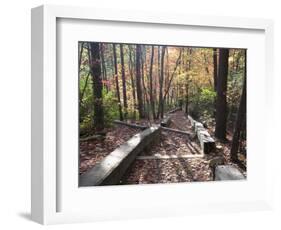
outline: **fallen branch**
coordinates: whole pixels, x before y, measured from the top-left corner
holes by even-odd
[[[179,107],[177,108],[176,108],[167,112],[167,114],[170,114],[180,110],[182,109]]]
[[[148,128],[150,126],[146,126],[135,124],[124,122],[118,120],[114,120],[113,123],[121,125],[123,125],[134,128],[138,128],[143,130]]]
[[[190,132],[184,131],[176,129],[169,128],[165,127],[162,126],[162,128],[163,130],[173,132],[187,135],[191,136],[193,134]]]
[[[198,158],[202,158],[205,156],[202,154],[196,154],[192,155],[179,155],[181,156],[173,155],[160,155],[144,156],[139,156],[135,159],[140,160],[149,160],[166,159],[183,159]]]
[[[79,141],[83,142],[84,141],[95,140],[102,139],[105,137],[101,135],[94,135],[92,136],[87,137],[83,138],[80,138]]]

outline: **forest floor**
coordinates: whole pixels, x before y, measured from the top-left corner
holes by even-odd
[[[156,143],[147,151],[143,151],[136,159],[123,178],[121,184],[139,184],[162,183],[187,182],[196,181],[212,181],[212,174],[211,169],[209,166],[209,157],[204,156],[196,139],[190,139],[189,135],[173,133],[166,131],[161,131],[160,140]],[[182,110],[171,114],[171,121],[170,128],[178,129],[185,131],[192,132],[192,126]]]
[[[84,141],[80,141],[80,174],[82,174],[99,162],[106,156],[110,153],[128,140],[134,135],[140,132],[141,130],[137,128],[133,128],[124,126],[114,126],[106,130],[106,136],[103,138],[95,138],[90,140]]]
[[[218,155],[223,156],[225,164],[232,164],[230,156],[231,141],[221,141],[216,140],[216,151],[205,156],[201,150],[195,134],[190,136],[188,135],[162,130],[160,136],[159,141],[155,142],[149,149],[141,152],[129,168],[119,184],[140,184],[163,183],[188,182],[195,181],[213,181],[212,171],[209,165],[210,160]],[[99,162],[106,156],[141,130],[137,128],[128,127],[123,125],[117,125],[107,130],[106,135],[103,139],[96,139],[85,141],[80,141],[80,174],[82,174]],[[193,130],[190,122],[183,111],[177,111],[171,114],[171,123],[168,128],[177,129],[193,133]],[[140,121],[137,124],[145,125],[149,125],[148,121]],[[213,137],[212,126],[209,131]],[[244,174],[246,177],[246,172],[241,170]]]
[[[226,136],[226,140],[222,140],[216,139],[216,151],[223,156],[225,164],[234,165],[239,168],[240,168],[240,171],[245,175],[243,176],[247,176],[246,170],[247,166],[247,160],[245,155],[240,153],[238,153],[238,159],[240,160],[240,164],[239,165],[233,162],[232,162],[230,153],[231,149],[232,140],[233,132],[229,130],[228,129]],[[208,127],[208,130],[211,136],[215,137],[215,126],[212,126]],[[245,141],[242,143],[244,151],[247,151],[245,150],[246,146],[246,141]]]

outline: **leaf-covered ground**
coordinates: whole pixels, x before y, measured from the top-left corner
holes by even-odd
[[[162,183],[190,182],[195,181],[213,181],[213,176],[212,171],[209,165],[210,160],[219,155],[223,157],[225,164],[233,164],[230,159],[230,148],[231,146],[229,141],[224,142],[216,141],[217,148],[216,152],[206,155],[202,153],[196,137],[164,130],[162,130],[159,139],[155,141],[153,145],[142,152],[139,155],[129,168],[119,184],[139,184]],[[137,133],[142,131],[140,129],[128,127],[123,125],[117,125],[107,130],[107,133],[104,139],[96,139],[85,141],[80,141],[80,174],[84,173],[110,153]],[[182,110],[171,114],[171,123],[170,128],[193,132],[191,124]],[[147,121],[141,120],[137,124],[146,125],[150,125]],[[210,133],[213,134],[212,128],[209,128]],[[246,175],[245,171],[242,172]]]
[[[192,181],[213,181],[213,175],[212,170],[209,165],[210,160],[211,160],[219,155],[223,157],[226,164],[233,164],[230,160],[230,144],[226,143],[218,142],[218,147],[215,152],[207,155],[203,155],[199,146],[196,138],[191,138],[186,135],[174,133],[166,131],[161,131],[160,140],[155,143],[149,150],[143,151],[137,159],[133,163],[120,183],[123,184],[139,184],[162,183],[193,182]],[[170,126],[172,128],[186,131],[193,132],[191,124],[185,115],[183,111],[178,111],[170,115],[172,122]],[[247,172],[243,171],[245,177]]]
[[[86,141],[80,141],[80,174],[85,172],[99,162],[106,156],[122,144],[128,140],[134,135],[140,131],[140,129],[123,126],[117,126],[107,129],[105,138],[98,138]]]

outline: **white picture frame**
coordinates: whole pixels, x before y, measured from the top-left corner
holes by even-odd
[[[45,5],[32,9],[32,189],[32,200],[31,211],[33,220],[43,224],[51,224],[116,219],[182,215],[193,213],[227,212],[268,209],[272,207],[272,173],[270,165],[273,157],[270,153],[270,137],[266,135],[266,142],[260,143],[261,139],[254,130],[255,122],[259,119],[270,119],[274,103],[273,93],[271,89],[274,83],[273,74],[273,25],[272,20],[222,17],[178,15],[156,12],[118,11],[106,9]],[[257,76],[255,80],[250,77],[247,85],[249,91],[247,108],[249,112],[247,128],[249,132],[250,144],[248,151],[249,160],[247,181],[242,182],[200,183],[155,185],[141,186],[111,186],[95,188],[76,188],[70,191],[75,186],[77,171],[65,163],[63,154],[58,156],[59,147],[58,130],[60,124],[58,118],[61,109],[66,109],[68,113],[72,108],[63,107],[58,109],[58,98],[61,93],[57,78],[60,73],[59,64],[65,65],[59,61],[58,53],[59,49],[58,37],[62,32],[74,34],[77,29],[84,35],[83,40],[92,35],[88,28],[90,23],[101,22],[112,29],[117,24],[128,32],[136,26],[140,31],[145,32],[147,26],[152,35],[135,38],[131,36],[128,41],[116,34],[113,39],[107,32],[98,38],[110,41],[141,42],[145,43],[150,41],[157,42],[157,37],[167,30],[172,30],[176,33],[184,33],[190,30],[197,31],[188,44],[202,46],[208,41],[208,46],[221,47],[228,47],[235,43],[235,48],[246,48],[253,51],[247,59],[247,68],[250,76]],[[172,36],[162,37],[159,42],[187,45],[184,40],[173,40]],[[254,105],[254,100],[260,100],[261,105],[267,108],[255,116],[258,107]],[[270,133],[270,128],[261,125],[259,129],[265,133]],[[70,148],[70,160],[77,153],[77,149]],[[99,196],[99,200],[89,200],[90,194]],[[73,181],[71,176],[66,179],[65,173],[74,176]],[[223,33],[225,33],[225,42],[221,42]],[[257,153],[253,161],[251,152]],[[223,196],[222,190],[229,194]],[[78,123],[72,122],[73,128]],[[74,141],[75,136],[68,137]],[[157,34],[152,32],[158,28]],[[118,198],[112,197],[113,192]],[[67,20],[67,26],[62,25]],[[262,173],[257,170],[262,167]],[[207,193],[213,196],[203,196]],[[83,22],[88,25],[83,27]],[[76,40],[80,38],[73,36]],[[76,21],[76,26],[72,25]],[[237,197],[233,196],[237,192]]]

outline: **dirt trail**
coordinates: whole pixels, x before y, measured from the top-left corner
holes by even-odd
[[[160,140],[148,150],[142,152],[132,165],[123,179],[121,183],[124,184],[138,184],[161,183],[189,182],[194,181],[208,181],[212,180],[211,170],[209,167],[209,161],[203,154],[196,140],[189,137],[187,135],[174,133],[167,131],[162,131],[161,133]],[[192,128],[190,123],[183,111],[178,111],[171,114],[171,123],[170,128],[179,129],[185,131],[192,132]]]
[[[191,182],[194,181],[212,181],[212,172],[209,166],[209,160],[214,157],[216,153],[205,155],[202,152],[195,135],[189,135],[162,130],[159,140],[152,146],[140,153],[120,182],[122,184],[140,184],[163,183]],[[92,167],[119,146],[141,130],[124,126],[116,126],[109,129],[104,140],[92,140],[80,142],[80,174],[85,172]],[[177,111],[171,114],[171,121],[170,128],[186,131],[194,134],[191,124],[183,111]],[[228,159],[229,151],[221,150],[224,154],[225,159]]]
[[[184,113],[183,111],[178,111],[176,112],[171,114],[171,122],[172,120],[171,128],[179,129],[179,130],[192,132],[192,127],[190,122],[187,117]]]

